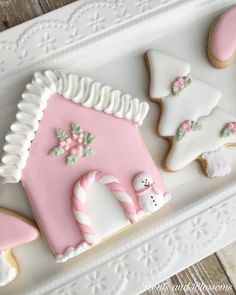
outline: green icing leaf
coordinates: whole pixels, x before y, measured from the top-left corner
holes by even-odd
[[[202,125],[198,122],[194,121],[192,121],[192,129],[193,131],[197,131],[202,129]]]
[[[180,127],[177,132],[177,139],[178,141],[183,139],[183,138],[186,134],[186,130]]]
[[[63,147],[59,146],[54,148],[49,152],[50,157],[51,156],[58,156],[64,153],[65,151]]]
[[[74,165],[77,161],[77,156],[72,154],[69,154],[66,158],[67,165]]]
[[[172,94],[174,95],[178,95],[180,92],[180,88],[176,87],[172,87]]]
[[[90,133],[85,133],[83,139],[83,143],[86,145],[93,143],[92,142],[95,138],[95,136]]]
[[[68,136],[66,132],[60,128],[57,128],[56,131],[56,136],[60,141],[64,141]]]
[[[185,87],[190,85],[192,82],[191,78],[187,77],[184,77],[185,83]]]
[[[71,126],[71,130],[72,134],[77,134],[83,131],[81,127],[76,123],[72,123]]]
[[[221,134],[222,137],[226,137],[230,136],[230,132],[229,128],[226,127],[222,129]]]
[[[84,148],[83,153],[83,157],[90,157],[92,154],[92,148],[88,146]]]

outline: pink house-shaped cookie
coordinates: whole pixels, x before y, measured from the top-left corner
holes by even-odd
[[[133,185],[133,179],[139,172],[145,172],[152,176],[153,182],[162,194],[166,194],[166,188],[148,151],[140,135],[138,127],[143,121],[148,111],[148,104],[128,95],[124,95],[119,91],[85,77],[80,78],[76,75],[54,70],[35,73],[33,80],[27,86],[18,105],[19,110],[16,116],[16,120],[11,127],[11,131],[6,137],[6,143],[4,147],[5,154],[2,159],[3,164],[0,169],[1,176],[5,178],[6,182],[16,182],[21,181],[31,204],[33,211],[55,257],[57,262],[63,262],[85,250],[103,238],[129,224],[137,222],[140,206]]]

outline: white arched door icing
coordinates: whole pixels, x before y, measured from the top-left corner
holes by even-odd
[[[130,223],[136,223],[136,209],[131,198],[120,183],[116,177],[97,171],[92,171],[87,174],[77,182],[74,188],[74,193],[72,202],[74,215],[85,242],[91,245],[97,244],[100,240]],[[94,198],[96,198],[96,202],[92,203]],[[100,203],[99,205],[98,199],[100,199]]]

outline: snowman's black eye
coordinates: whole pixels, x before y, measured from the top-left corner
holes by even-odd
[[[141,182],[144,183],[144,181]]]

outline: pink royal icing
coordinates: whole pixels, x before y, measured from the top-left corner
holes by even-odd
[[[132,185],[133,176],[139,171],[148,171],[163,192],[167,191],[158,171],[143,141],[138,129],[138,125],[132,121],[112,116],[103,112],[99,111],[76,104],[71,101],[62,98],[60,95],[54,94],[50,98],[29,152],[29,156],[26,167],[22,172],[22,182],[39,221],[42,229],[55,256],[63,253],[70,247],[78,247],[84,240],[83,233],[92,229],[84,225],[82,233],[72,212],[71,203],[71,196],[75,183],[90,171],[101,171],[115,176],[132,199],[135,209],[139,209],[136,193]],[[58,144],[57,140],[53,135],[56,127],[61,126],[69,133],[69,127],[71,122],[78,122],[86,130],[88,130],[97,137],[93,143],[94,155],[89,158],[79,158],[79,165],[66,166],[63,157],[54,158],[48,156],[48,152],[54,146]],[[75,207],[85,211],[85,207],[79,203],[73,203]]]
[[[234,6],[228,10],[224,13],[221,16],[217,22],[214,29],[212,34],[210,47],[211,51],[215,58],[216,58],[221,61],[225,61],[231,58],[234,53],[236,49],[236,6]]]
[[[10,214],[4,211],[0,211],[0,251],[10,249],[22,244],[27,243],[34,240],[38,237],[39,234],[37,229],[33,226],[25,221],[20,217],[18,217],[15,215]]]

